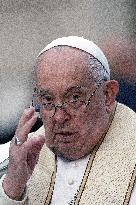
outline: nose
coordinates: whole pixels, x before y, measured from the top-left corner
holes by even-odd
[[[63,107],[57,106],[55,112],[53,116],[54,121],[59,124],[63,124],[71,118],[70,114],[69,114],[64,110],[66,109],[61,108]]]

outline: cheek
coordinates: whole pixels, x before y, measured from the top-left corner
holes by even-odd
[[[93,109],[89,109],[79,114],[78,118],[75,118],[75,119],[74,123],[76,127],[77,127],[82,138],[86,138],[89,135],[94,132],[95,129],[98,122],[99,117],[99,113],[100,113],[98,109],[97,110],[97,111]]]
[[[80,113],[79,114],[79,115],[73,119],[73,123],[76,130],[78,131],[81,138],[82,141],[83,139],[87,137],[85,136],[89,134],[88,133],[90,130],[93,124],[93,116],[88,112],[82,112]]]

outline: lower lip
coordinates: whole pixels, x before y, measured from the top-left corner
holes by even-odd
[[[72,134],[67,135],[69,134],[56,134],[55,139],[60,143],[72,143],[76,141],[76,133],[72,133]]]

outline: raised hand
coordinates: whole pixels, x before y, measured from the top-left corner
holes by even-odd
[[[35,110],[32,106],[31,108],[25,109],[25,110],[19,122],[15,135],[12,140],[9,152],[9,161],[8,170],[3,182],[3,187],[6,194],[12,199],[17,200],[21,200],[22,195],[26,186],[26,184],[30,177],[38,160],[39,154],[42,147],[45,141],[45,136],[39,135],[41,136],[28,138],[28,135],[32,127],[35,123],[37,119],[37,118],[34,114]]]

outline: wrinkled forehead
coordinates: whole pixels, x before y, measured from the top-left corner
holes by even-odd
[[[87,53],[79,49],[66,46],[57,46],[43,53],[37,60],[37,70],[36,75],[37,73],[37,79],[38,83],[45,82],[45,84],[49,82],[50,83],[56,83],[62,81],[62,84],[69,83],[77,84],[80,83],[85,84],[89,79],[89,83],[90,83],[90,79],[92,79],[92,77],[89,71],[89,65],[88,67],[90,54]]]
[[[82,65],[86,65],[88,62],[89,56],[91,56],[91,55],[84,51],[80,50],[80,49],[67,46],[56,46],[46,51],[37,58],[37,62],[38,68],[40,64],[45,62],[46,63],[50,63],[50,64],[54,62],[54,64],[58,62],[59,63],[63,64],[66,63],[71,62],[71,64],[75,64],[82,63]]]

